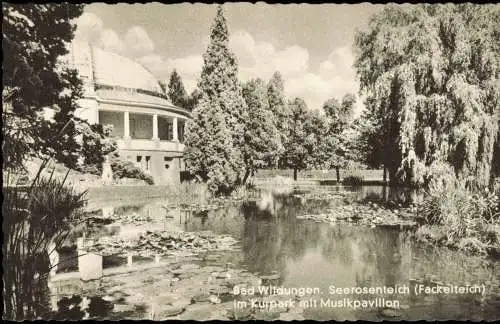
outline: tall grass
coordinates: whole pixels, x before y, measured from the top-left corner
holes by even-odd
[[[463,181],[453,178],[443,182],[431,182],[427,194],[419,208],[419,212],[428,222],[427,227],[420,229],[418,233],[422,235],[430,231],[432,225],[436,225],[444,229],[446,244],[455,246],[463,250],[482,254],[486,253],[488,248],[494,246],[500,246],[499,234],[500,216],[498,192],[486,189],[471,188]]]
[[[47,261],[49,255],[53,252],[51,248],[57,247],[69,232],[69,228],[74,222],[85,202],[84,197],[86,192],[80,193],[75,192],[73,188],[65,183],[69,172],[62,181],[53,178],[53,171],[48,179],[40,176],[46,164],[47,159],[41,166],[34,180],[27,187],[7,186],[3,187],[4,200],[2,206],[4,241],[2,247],[3,256],[4,282],[3,294],[4,310],[4,318],[15,320],[33,319],[39,316],[40,294],[36,292],[40,288],[40,284],[50,271],[50,265]]]

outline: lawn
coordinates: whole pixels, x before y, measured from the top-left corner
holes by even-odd
[[[340,178],[342,179],[348,176],[358,176],[362,178],[366,181],[383,181],[383,170],[371,170],[367,169],[351,170],[344,170],[340,169]],[[336,174],[335,170],[329,170],[325,172],[321,170],[306,170],[298,173],[298,179],[321,180],[336,180]],[[289,169],[278,170],[274,169],[268,170],[258,170],[255,175],[255,178],[272,178],[278,176],[293,178],[293,170]]]

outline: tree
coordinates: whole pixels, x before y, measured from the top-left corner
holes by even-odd
[[[242,152],[246,170],[243,180],[244,184],[249,176],[253,174],[257,169],[276,165],[279,154],[282,151],[280,135],[276,126],[275,117],[269,108],[269,104],[267,96],[267,88],[263,80],[259,79],[254,79],[247,82],[243,87],[243,96],[245,100],[248,111],[247,113],[248,117],[245,124],[245,139]]]
[[[92,125],[81,123],[79,131],[82,137],[82,144],[81,155],[84,159],[84,165],[95,165],[97,169],[102,171],[102,164],[105,160],[104,157],[110,153],[116,151],[117,147],[116,141],[111,138],[112,126],[97,124]]]
[[[188,104],[188,95],[184,87],[181,77],[175,69],[174,69],[170,77],[168,88],[168,96],[172,103],[176,106],[186,108]]]
[[[323,141],[321,143],[321,151],[329,153],[324,162],[328,168],[335,168],[336,172],[337,181],[340,181],[340,168],[344,168],[348,162],[356,159],[351,152],[355,146],[353,135],[350,136],[350,127],[354,110],[354,106],[356,102],[356,97],[351,94],[345,94],[341,102],[334,98],[328,100],[324,103],[323,107],[326,117],[326,127],[327,131],[324,135]]]
[[[446,163],[452,166],[457,177],[464,180],[471,179],[479,185],[487,184],[490,177],[494,148],[498,131],[498,117],[500,85],[499,81],[500,51],[500,8],[494,5],[454,4],[439,5],[389,6],[371,18],[368,29],[357,33],[356,44],[358,51],[355,63],[360,80],[361,90],[367,97],[367,107],[377,120],[384,143],[383,148],[384,166],[388,169],[390,181],[423,186],[434,177],[435,165]]]
[[[306,132],[306,125],[308,117],[308,112],[306,104],[304,100],[300,98],[296,98],[287,104],[289,105],[291,114],[288,123],[288,128],[289,130],[285,144],[284,161],[285,166],[292,168],[294,172],[294,180],[297,180],[297,175],[299,170],[307,169],[307,162],[311,152],[310,148],[314,146],[314,137]]]
[[[267,96],[269,104],[269,107],[273,114],[277,129],[280,134],[282,144],[286,142],[289,131],[289,127],[288,123],[291,115],[284,92],[284,83],[281,75],[277,70],[273,75],[268,84],[267,89]],[[280,157],[279,157],[277,165],[283,168],[284,164],[283,150],[278,153]]]
[[[3,3],[3,38],[2,45],[4,50],[3,73],[4,88],[2,95],[4,105],[2,118],[4,141],[2,145],[4,160],[4,169],[17,169],[22,167],[24,160],[27,156],[49,156],[58,157],[70,165],[75,164],[74,151],[79,148],[73,144],[74,136],[73,113],[76,107],[76,100],[81,93],[79,89],[80,83],[76,76],[76,71],[61,66],[58,58],[67,54],[66,44],[72,40],[75,27],[73,19],[81,15],[83,11],[83,5],[63,4],[17,4]],[[60,111],[55,115],[55,123],[44,118],[44,108],[54,108]],[[56,134],[58,140],[54,141]]]
[[[224,106],[220,103],[209,101],[204,95],[193,112],[193,120],[187,123],[186,133],[190,135],[187,138],[187,148],[185,153],[185,157],[188,170],[202,181],[206,181],[211,192],[217,194],[230,193],[238,179],[239,175],[234,167],[241,159],[240,152],[233,149],[234,145],[232,141],[231,133],[226,125],[226,121],[223,110]]]
[[[201,99],[202,95],[201,91],[200,91],[196,88],[195,88],[188,98],[188,101],[186,107],[188,109],[191,111],[196,107],[198,103]]]
[[[356,150],[360,161],[364,164],[371,168],[375,168],[377,169],[383,167],[384,155],[384,142],[382,136],[379,135],[383,133],[382,125],[379,121],[373,114],[371,110],[367,109],[363,111],[360,117],[355,120],[352,127],[358,132],[358,136],[356,140],[357,149]],[[384,172],[383,181],[386,182],[387,178],[386,170],[384,167]]]
[[[240,183],[245,170],[241,152],[244,142],[244,123],[246,119],[246,109],[240,85],[237,78],[237,64],[235,56],[229,48],[229,38],[227,26],[223,13],[222,5],[219,5],[215,19],[211,29],[210,43],[203,57],[204,61],[198,87],[203,97],[193,111],[193,120],[188,122],[186,133],[186,144],[189,148],[184,156],[189,172],[210,183],[212,191],[216,193],[230,190]]]

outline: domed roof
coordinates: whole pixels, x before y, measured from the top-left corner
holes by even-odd
[[[67,62],[72,67],[77,69],[84,83],[92,82],[95,84],[118,87],[146,90],[159,93],[163,93],[158,80],[145,67],[129,58],[107,51],[84,42],[73,41],[69,46],[69,53],[63,60]]]

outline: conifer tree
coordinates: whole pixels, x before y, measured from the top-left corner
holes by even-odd
[[[183,83],[181,77],[175,69],[174,69],[170,77],[168,88],[168,96],[171,102],[176,106],[186,108],[188,101],[188,95],[186,91]]]
[[[198,85],[202,98],[193,111],[193,120],[189,122],[186,131],[186,144],[189,148],[186,153],[185,158],[188,170],[193,174],[208,182],[213,193],[220,193],[230,191],[241,181],[244,173],[244,165],[241,152],[244,141],[244,124],[246,117],[246,110],[241,88],[237,76],[238,71],[236,58],[229,47],[229,36],[226,20],[223,14],[223,7],[219,4],[215,19],[211,29],[210,43],[203,57],[204,63]]]

